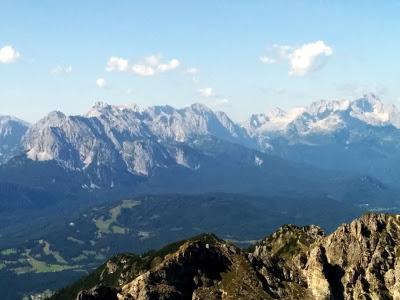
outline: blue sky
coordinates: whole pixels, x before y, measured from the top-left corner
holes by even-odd
[[[196,102],[206,103],[215,109],[227,111],[234,119],[242,120],[255,112],[263,112],[275,106],[287,108],[317,100],[359,96],[366,92],[375,92],[386,102],[397,103],[400,98],[399,70],[400,28],[400,1],[151,1],[36,1],[0,0],[0,114],[12,114],[32,122],[53,110],[61,110],[69,114],[84,113],[98,100],[114,104],[137,102],[140,106],[167,104],[180,107]],[[108,64],[111,58],[119,59],[117,64]]]

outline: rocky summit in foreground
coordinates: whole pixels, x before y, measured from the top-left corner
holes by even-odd
[[[81,300],[124,299],[400,299],[400,215],[367,214],[349,224],[342,225],[330,235],[325,236],[322,230],[316,226],[301,227],[290,225],[283,226],[270,236],[258,242],[253,249],[245,251],[213,235],[203,235],[170,245],[156,252],[150,252],[142,255],[124,254],[112,258],[93,273],[73,285],[58,292],[52,299],[77,299]]]

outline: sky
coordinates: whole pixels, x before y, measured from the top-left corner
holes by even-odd
[[[377,94],[385,102],[396,103],[400,102],[400,37],[400,1],[262,1],[216,0],[189,1],[79,0],[61,1],[0,0],[0,114],[11,114],[33,123],[52,110],[60,110],[68,114],[83,114],[97,101],[118,104],[136,103],[142,107],[167,104],[177,107],[183,107],[195,102],[201,102],[216,110],[223,110],[235,120],[242,121],[252,114],[265,112],[274,107],[289,108],[308,104],[313,101],[348,98],[356,98],[370,92]]]

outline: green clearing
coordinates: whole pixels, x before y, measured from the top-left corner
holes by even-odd
[[[117,206],[112,208],[109,210],[110,216],[110,218],[106,218],[103,216],[93,220],[97,228],[99,233],[109,234],[110,233],[125,234],[128,229],[120,227],[115,225],[111,227],[117,220],[123,209],[131,209],[136,206],[140,204],[140,201],[130,200],[123,200],[121,204]]]
[[[0,252],[1,254],[5,256],[9,256],[17,253],[16,249],[12,248],[8,248],[10,249],[5,249]]]
[[[68,264],[66,260],[59,254],[59,252],[51,250],[50,248],[50,244],[47,241],[41,240],[39,242],[43,247],[43,252],[48,256],[53,256],[56,261],[61,264]]]
[[[81,244],[81,245],[85,243],[84,241],[77,239],[71,236],[67,237],[67,239],[68,240],[75,243],[80,244]]]
[[[41,261],[38,260],[28,255],[26,259],[26,262],[31,266],[29,267],[22,267],[14,269],[15,273],[19,274],[30,273],[41,273],[56,272],[60,272],[65,270],[69,270],[78,268],[81,266],[75,265],[69,265],[53,264],[49,264],[45,262]]]
[[[115,225],[114,225],[110,228],[112,228],[112,233],[119,234],[125,234],[129,232],[129,229],[127,228],[122,227]]]
[[[56,264],[49,264],[45,262],[34,259],[36,258],[29,257],[28,256],[27,261],[31,266],[34,272],[37,273],[56,272],[61,272],[61,271],[73,269],[79,267],[79,266],[62,265]]]
[[[58,263],[48,263],[44,261],[38,259],[31,254],[31,249],[25,249],[21,256],[18,260],[19,266],[12,269],[17,275],[28,273],[40,273],[57,272],[61,272],[67,270],[76,269],[82,267],[78,265],[69,265],[57,252],[50,249],[50,244],[44,240],[40,240],[39,244],[43,246],[43,251],[45,255],[49,256],[53,256]]]

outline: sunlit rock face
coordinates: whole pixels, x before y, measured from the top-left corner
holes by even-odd
[[[179,110],[169,106],[156,106],[141,110],[137,105],[125,106],[115,106],[102,103],[96,103],[89,112],[82,116],[67,116],[60,112],[52,112],[29,129],[23,140],[23,147],[27,153],[28,158],[39,161],[56,160],[66,168],[83,170],[90,166],[101,165],[116,168],[122,168],[136,175],[148,176],[154,167],[166,167],[176,164],[193,168],[192,160],[179,145],[194,140],[198,137],[211,136],[230,142],[247,143],[250,139],[243,128],[233,122],[223,112],[215,112],[203,105],[197,104]]]

